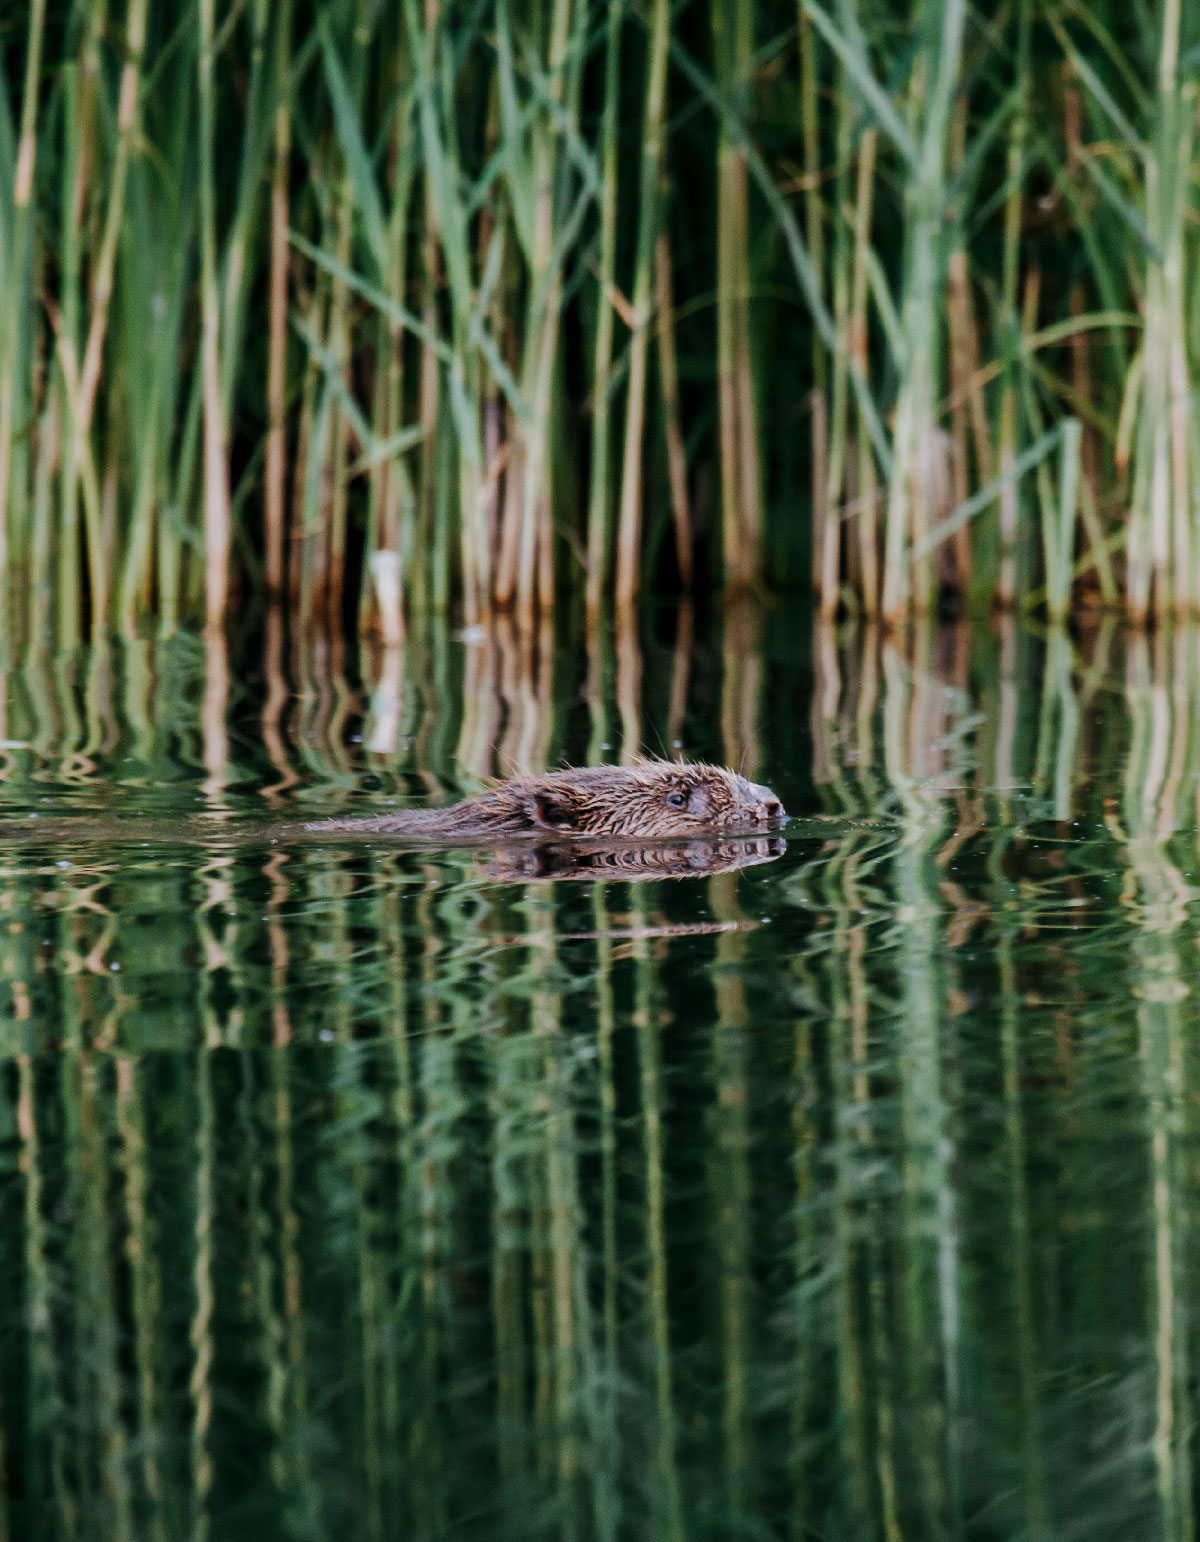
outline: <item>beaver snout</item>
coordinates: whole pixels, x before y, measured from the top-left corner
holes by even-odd
[[[754,823],[762,823],[771,828],[779,828],[786,817],[782,803],[771,789],[763,785],[750,783],[749,787],[753,802],[751,810],[751,818]]]

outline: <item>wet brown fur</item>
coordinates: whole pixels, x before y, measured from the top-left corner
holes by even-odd
[[[771,789],[750,782],[733,771],[702,763],[691,764],[644,760],[631,766],[572,769],[510,780],[453,806],[400,811],[372,818],[330,821],[304,827],[312,832],[377,833],[441,842],[530,837],[606,838],[652,840],[779,828],[785,815],[782,806]]]

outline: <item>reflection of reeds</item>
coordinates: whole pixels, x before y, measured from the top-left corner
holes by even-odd
[[[305,1536],[330,1529],[352,1507],[361,1533],[527,1532],[530,1516],[566,1536],[685,1535],[716,1528],[895,1537],[960,1530],[990,1506],[1001,1530],[1190,1528],[1190,1431],[1191,991],[1198,655],[1194,636],[1030,635],[1008,624],[884,638],[873,628],[814,636],[823,824],[797,821],[783,862],[702,884],[482,882],[460,856],[233,842],[153,849],[57,836],[72,866],[14,835],[0,872],[0,986],[17,1008],[0,1044],[1,1254],[14,1331],[0,1347],[0,1431],[43,1530],[80,1538],[217,1530],[233,1493]],[[687,626],[673,652],[649,638],[593,668],[592,725],[579,721],[569,665],[503,628],[477,642],[469,669],[413,629],[359,689],[308,664],[310,696],[282,712],[256,764],[273,790],[286,766],[352,803],[368,775],[403,793],[418,766],[432,784],[497,769],[496,741],[542,765],[592,734],[597,757],[622,714],[629,747],[692,731],[685,706],[711,692],[704,656],[687,657]],[[142,796],[98,778],[107,756],[128,756],[131,780],[186,766],[190,798],[210,773],[198,720],[207,658],[181,638],[50,667],[36,656],[9,680],[5,798]],[[722,637],[721,753],[760,775],[789,774],[783,714],[761,711],[767,674],[752,617]],[[228,777],[204,816],[251,804],[231,732]]]

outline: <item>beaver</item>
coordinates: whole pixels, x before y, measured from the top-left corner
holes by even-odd
[[[394,835],[442,844],[552,836],[576,839],[608,838],[649,841],[780,828],[786,816],[780,800],[770,788],[749,781],[737,773],[711,764],[645,760],[626,766],[565,769],[537,776],[517,777],[451,806],[400,811],[370,818],[329,821],[303,826],[308,832]]]

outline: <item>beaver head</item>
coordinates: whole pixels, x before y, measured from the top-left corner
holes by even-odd
[[[522,808],[531,827],[570,836],[647,839],[778,828],[784,820],[783,806],[771,789],[751,782],[734,772],[704,763],[686,764],[663,761],[642,761],[626,767],[608,766],[562,771],[535,778],[522,778],[494,789],[491,796],[514,808]]]

